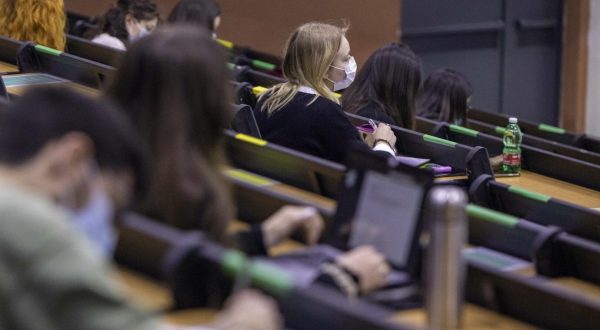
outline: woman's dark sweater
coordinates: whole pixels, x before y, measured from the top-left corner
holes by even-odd
[[[259,102],[255,108],[254,112],[262,137],[270,142],[332,161],[343,163],[351,146],[355,145],[366,150],[370,150],[360,137],[356,129],[344,114],[339,105],[325,98],[302,92],[299,93],[285,106],[269,115],[266,111],[262,111],[263,101]]]
[[[367,105],[356,112],[357,115],[375,120],[381,122],[391,125],[398,125],[392,117],[387,114],[383,108],[375,103],[372,102]]]

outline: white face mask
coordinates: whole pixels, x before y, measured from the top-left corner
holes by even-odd
[[[133,34],[132,29],[129,24],[126,28],[128,33],[128,38],[130,42],[133,42],[145,36],[150,34],[150,33],[146,27],[137,21],[135,21],[135,25],[138,29],[138,34],[136,35]]]
[[[327,78],[327,80],[331,81],[334,85],[333,90],[338,91],[342,90],[348,87],[354,81],[357,71],[357,65],[354,57],[350,57],[347,65],[343,69],[332,65],[330,66],[334,68],[345,72],[345,77],[343,80],[336,82],[331,80]]]

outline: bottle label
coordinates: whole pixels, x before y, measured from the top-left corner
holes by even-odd
[[[521,154],[519,153],[504,153],[503,156],[503,164],[511,166],[517,166],[521,165]]]

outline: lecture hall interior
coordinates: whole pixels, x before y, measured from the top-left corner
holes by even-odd
[[[0,329],[195,329],[199,330],[344,329],[600,329],[600,13],[600,0],[116,0],[0,0],[0,325]]]

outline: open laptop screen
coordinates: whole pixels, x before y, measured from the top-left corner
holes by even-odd
[[[359,196],[351,232],[349,243],[351,247],[363,245],[371,245],[384,254],[388,260],[396,267],[403,268],[409,263],[414,237],[417,233],[423,196],[427,186],[412,174],[399,171],[391,171],[387,173],[382,173],[371,170],[366,170],[361,191]]]

